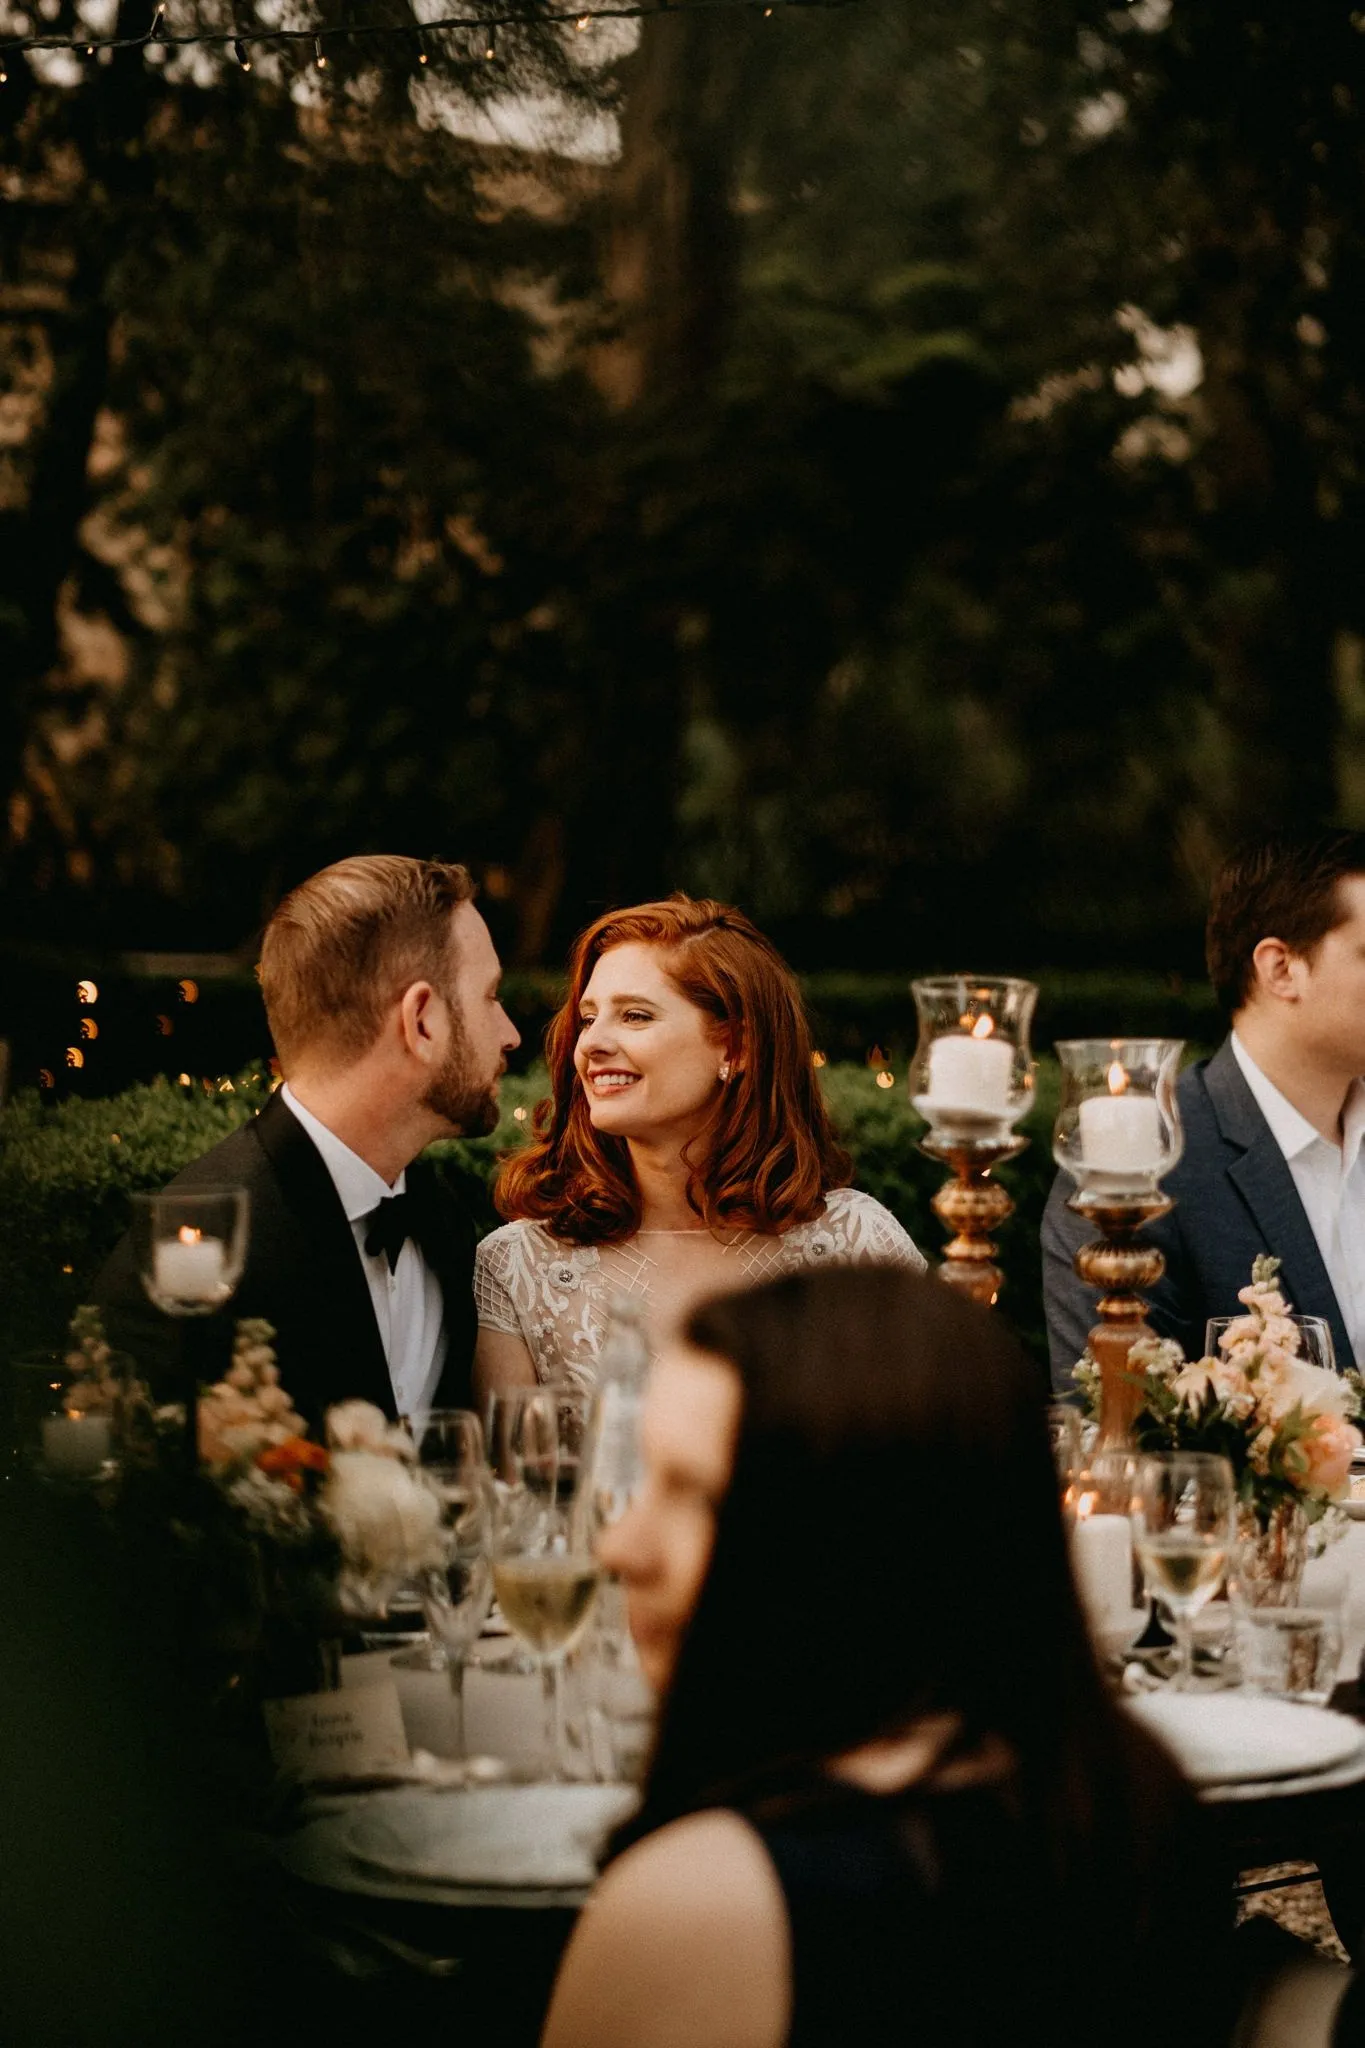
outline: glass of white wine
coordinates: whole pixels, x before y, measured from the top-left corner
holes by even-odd
[[[1229,1460],[1207,1453],[1175,1452],[1145,1457],[1139,1466],[1133,1499],[1132,1518],[1135,1546],[1149,1594],[1163,1603],[1175,1622],[1178,1657],[1172,1686],[1179,1691],[1191,1686],[1193,1620],[1221,1585],[1227,1569],[1234,1531],[1234,1476]]]
[[[594,1611],[601,1571],[593,1551],[589,1494],[578,1491],[583,1417],[575,1403],[565,1404],[549,1389],[537,1404],[528,1404],[518,1484],[507,1487],[495,1501],[492,1552],[494,1589],[503,1618],[540,1668],[543,1689],[547,1772],[552,1782],[567,1778],[561,1707],[561,1675],[564,1662],[582,1636]],[[561,1458],[566,1468],[562,1487],[558,1468]]]

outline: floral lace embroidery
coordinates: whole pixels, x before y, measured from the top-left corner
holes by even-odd
[[[495,1230],[476,1248],[475,1293],[480,1327],[520,1336],[530,1352],[538,1378],[592,1388],[612,1300],[624,1294],[641,1300],[652,1314],[660,1307],[655,1263],[638,1238],[603,1248],[571,1246],[532,1222],[518,1221]],[[780,1274],[824,1264],[880,1263],[918,1270],[926,1264],[912,1239],[886,1208],[861,1191],[845,1189],[829,1193],[823,1215],[776,1238],[754,1234],[736,1240],[730,1249],[737,1285],[755,1285]]]

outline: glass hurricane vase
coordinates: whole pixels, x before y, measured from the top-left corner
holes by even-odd
[[[1244,1607],[1297,1607],[1308,1553],[1309,1522],[1301,1505],[1293,1501],[1280,1501],[1263,1517],[1253,1504],[1239,1504],[1229,1576],[1229,1596]]]

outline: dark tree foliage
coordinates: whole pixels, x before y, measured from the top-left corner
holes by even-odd
[[[285,883],[338,852],[374,844],[473,854],[511,910],[521,958],[551,957],[599,905],[682,883],[739,897],[809,962],[1135,958],[1189,965],[1209,866],[1230,840],[1277,817],[1363,814],[1361,66],[1365,39],[1344,0],[1289,11],[1262,0],[863,0],[837,12],[698,14],[651,22],[624,63],[585,69],[559,34],[504,45],[497,82],[458,48],[433,51],[440,72],[512,133],[519,94],[557,92],[579,119],[621,118],[620,159],[604,164],[455,136],[413,118],[410,61],[338,56],[323,96],[228,67],[194,86],[131,55],[73,91],[20,78],[5,134],[0,356],[16,420],[0,484],[0,631],[12,675],[5,773],[19,794],[9,872],[37,927],[237,943]]]

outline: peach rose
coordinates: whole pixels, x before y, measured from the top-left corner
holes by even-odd
[[[1306,1484],[1333,1497],[1344,1488],[1349,1477],[1352,1455],[1361,1446],[1361,1432],[1332,1415],[1320,1414],[1315,1419],[1312,1430],[1299,1441],[1296,1447],[1301,1454],[1306,1468]]]

